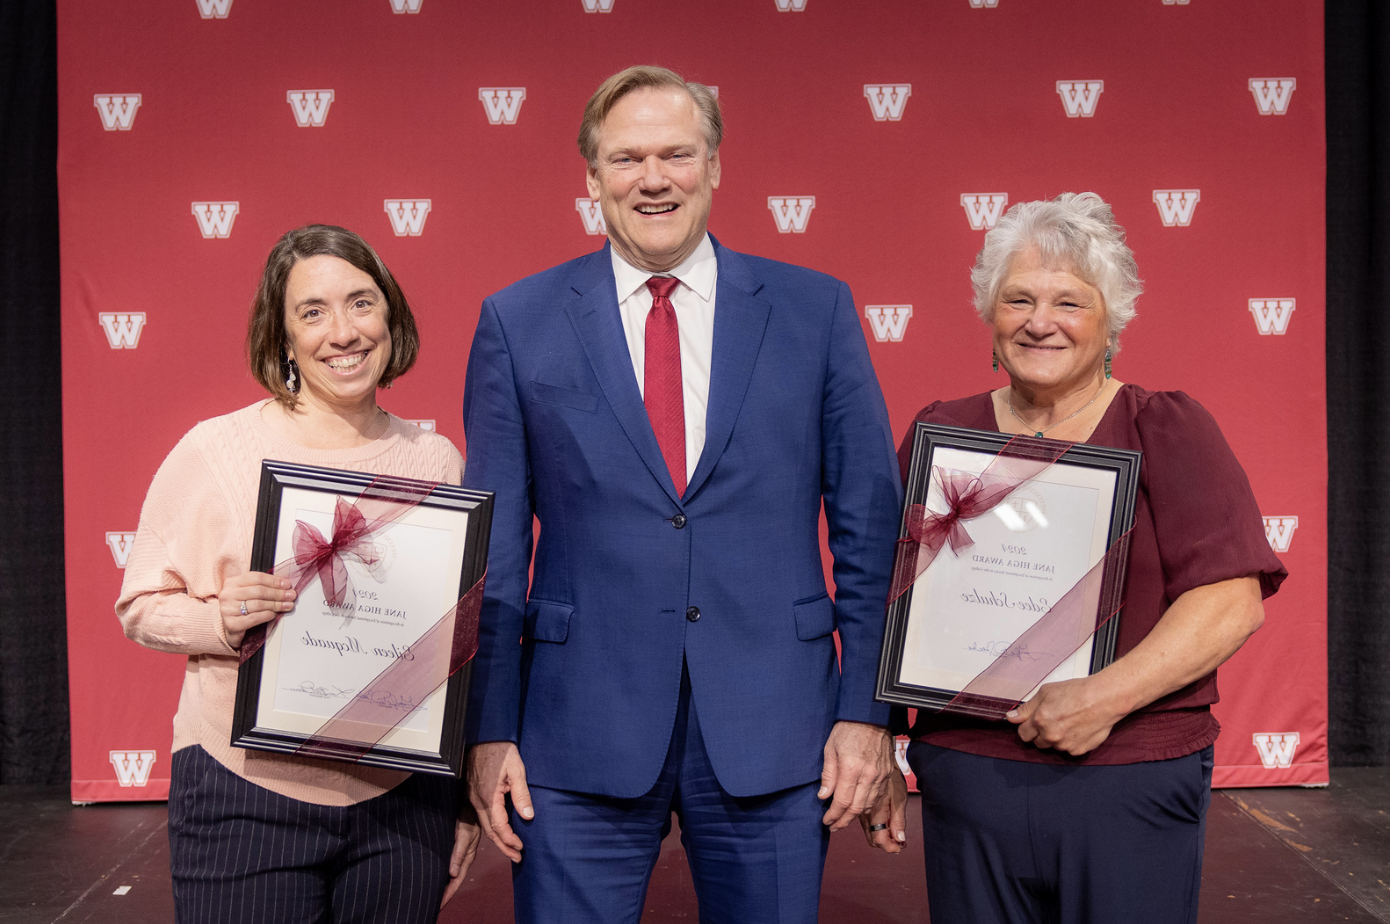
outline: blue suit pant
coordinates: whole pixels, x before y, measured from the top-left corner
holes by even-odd
[[[1212,747],[1180,758],[1116,766],[1056,765],[987,758],[913,741],[907,754],[922,793],[923,837],[932,924],[1192,924],[1196,922],[1213,757]]]
[[[819,781],[762,796],[737,798],[721,789],[706,752],[687,677],[683,679],[675,727],[663,769],[653,789],[638,798],[622,799],[531,786],[535,817],[529,823],[512,811],[511,824],[524,843],[523,860],[512,867],[517,924],[636,924],[641,918],[649,880],[674,813],[679,819],[702,924],[813,924],[816,920],[829,831],[820,821],[827,806],[817,798]]]
[[[434,924],[447,880],[459,797],[459,783],[451,778],[415,774],[391,791],[353,806],[323,806],[289,798],[255,785],[228,770],[199,746],[190,746],[173,754],[169,806],[170,849],[176,920],[180,924],[265,924],[349,924]]]

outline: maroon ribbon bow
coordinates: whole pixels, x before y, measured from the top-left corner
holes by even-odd
[[[275,565],[271,573],[289,579],[298,595],[316,578],[320,578],[326,601],[332,607],[342,606],[353,589],[346,567],[346,558],[352,558],[370,567],[380,559],[373,540],[427,497],[440,483],[393,477],[379,476],[366,487],[354,502],[338,496],[335,506],[333,536],[328,540],[312,525],[298,519],[292,536],[293,554]],[[278,615],[267,625],[253,627],[245,633],[239,659],[243,663],[260,649],[282,617]]]
[[[974,544],[962,521],[975,518],[990,510],[1017,487],[1017,483],[991,475],[974,476],[969,473],[937,467],[933,470],[949,507],[945,514],[929,514],[924,505],[912,505],[909,512],[908,533],[920,543],[938,550],[948,541],[957,555]]]
[[[316,576],[320,580],[327,604],[334,607],[342,606],[352,590],[352,583],[346,567],[346,559],[351,558],[368,567],[376,565],[380,560],[379,549],[371,540],[383,524],[379,521],[368,521],[357,505],[339,496],[336,502],[331,540],[325,539],[318,529],[302,520],[297,520],[292,539],[294,554],[294,584],[296,592],[302,591]]]
[[[898,541],[888,599],[890,604],[905,592],[927,569],[948,540],[957,555],[974,544],[962,522],[986,514],[1020,486],[1038,475],[1074,445],[1070,442],[1015,436],[999,452],[979,476],[934,466],[933,473],[941,486],[948,508],[944,513],[932,513],[922,504],[909,505],[904,516],[906,536]]]

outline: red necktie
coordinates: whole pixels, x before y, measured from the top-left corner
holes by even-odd
[[[677,321],[670,295],[680,282],[672,277],[650,277],[646,284],[654,298],[645,326],[644,379],[644,403],[657,440],[679,495],[683,495],[686,488],[685,426],[679,337]]]

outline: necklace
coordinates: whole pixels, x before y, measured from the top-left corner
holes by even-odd
[[[1046,428],[1034,432],[1034,438],[1041,438],[1049,431],[1074,418],[1092,405],[1104,391],[1107,383],[1103,382],[1100,390],[1084,405],[1066,417]],[[1033,427],[1019,416],[1013,408],[1010,396],[1006,401],[1010,414],[1027,428]]]

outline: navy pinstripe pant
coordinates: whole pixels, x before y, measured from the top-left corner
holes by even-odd
[[[433,924],[447,880],[460,785],[454,779],[415,774],[395,789],[360,804],[341,807],[321,806],[285,797],[246,781],[221,765],[202,748],[192,745],[173,754],[169,806],[170,853],[177,922],[181,924],[233,924],[237,922],[370,922],[384,924]]]

